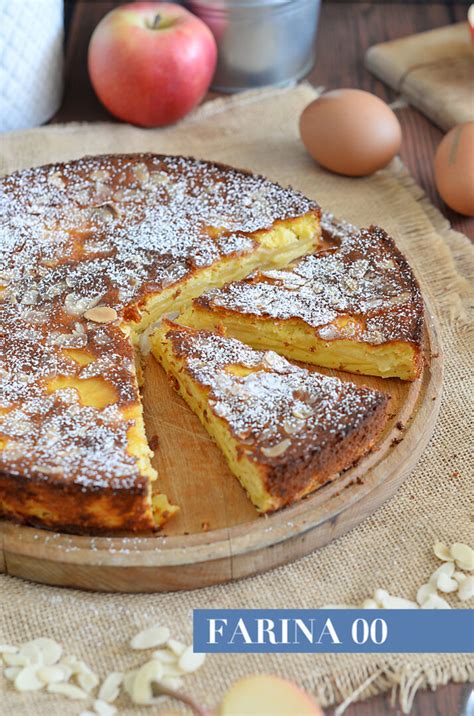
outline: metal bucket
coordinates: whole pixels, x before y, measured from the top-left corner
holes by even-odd
[[[311,70],[315,59],[315,41],[320,5],[320,0],[188,0],[185,4],[210,27],[216,39],[219,51],[217,69],[211,86],[215,90],[229,93],[268,85],[285,86],[301,78]]]

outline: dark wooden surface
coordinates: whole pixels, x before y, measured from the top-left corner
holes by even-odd
[[[329,88],[342,87],[357,87],[374,92],[390,103],[395,99],[395,94],[364,69],[363,59],[365,50],[374,43],[465,20],[468,3],[446,2],[418,2],[395,3],[379,2],[324,2],[322,8],[317,43],[317,62],[308,79],[316,85]],[[69,29],[66,47],[66,88],[63,106],[52,121],[57,122],[80,121],[115,121],[96,99],[87,76],[86,63],[87,48],[91,33],[98,22],[110,9],[120,4],[122,0],[66,0]],[[433,178],[433,155],[443,133],[412,107],[396,110],[403,128],[402,159],[433,202],[442,210],[455,228],[474,238],[474,221],[453,212],[446,207],[437,195]],[[462,703],[471,690],[468,685],[449,684],[436,690],[419,692],[411,712],[411,716],[459,716]],[[401,713],[397,707],[391,706],[389,695],[381,695],[353,705],[347,709],[346,716],[397,716]]]

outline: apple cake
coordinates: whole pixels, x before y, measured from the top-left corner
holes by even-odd
[[[194,300],[191,307],[181,316],[180,321],[194,327],[215,330],[223,326],[228,335],[239,339],[257,349],[272,349],[288,358],[325,367],[369,375],[413,380],[419,375],[422,360],[423,304],[419,287],[411,269],[391,238],[379,226],[361,230],[323,213],[321,224],[323,241],[318,251],[295,261],[284,269],[259,270],[246,278],[209,291]]]
[[[164,523],[177,509],[152,485],[157,479],[146,438],[139,391],[137,347],[151,325],[164,314],[181,309],[205,290],[241,279],[256,269],[276,269],[317,248],[320,238],[320,208],[293,189],[286,189],[260,176],[221,165],[189,158],[152,155],[109,155],[24,170],[0,179],[0,514],[30,524],[82,533],[150,530]]]
[[[224,454],[231,469],[243,486],[258,511],[264,513],[284,507],[310,493],[356,461],[371,449],[387,418],[388,395],[378,391],[365,388],[294,365],[273,351],[257,351],[235,339],[213,332],[186,327],[164,319],[150,340],[152,352],[175,382],[176,389],[196,414]]]

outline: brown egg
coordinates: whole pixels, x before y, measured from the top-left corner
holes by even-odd
[[[469,122],[455,126],[449,131],[442,140],[437,149],[435,156],[435,179],[438,192],[447,205],[459,213],[469,216],[474,216],[474,122]]]
[[[354,89],[340,89],[325,93],[306,107],[300,118],[300,130],[301,138],[310,155],[324,167],[334,172],[351,176],[364,176],[384,167],[398,152],[401,142],[401,128],[398,120],[394,113],[381,99],[365,91]]]

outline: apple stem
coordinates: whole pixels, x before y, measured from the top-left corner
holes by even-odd
[[[161,695],[166,696],[179,701],[189,706],[195,716],[210,716],[208,709],[204,710],[197,704],[195,700],[186,694],[166,687],[160,683],[156,684],[160,696]]]
[[[161,16],[158,14],[156,14],[153,21],[152,28],[153,29],[158,29],[161,20]]]

